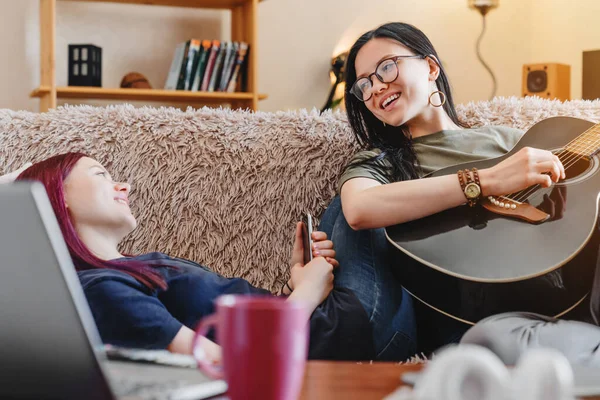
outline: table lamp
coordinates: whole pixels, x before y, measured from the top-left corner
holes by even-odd
[[[332,58],[331,62],[331,66],[330,75],[332,82],[332,86],[327,100],[321,111],[322,112],[328,109],[332,109],[339,105],[343,100],[343,95],[336,99],[335,97],[338,90],[338,86],[342,84],[342,86],[345,76],[345,64],[348,53],[344,52]]]

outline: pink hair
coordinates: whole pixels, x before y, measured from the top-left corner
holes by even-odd
[[[92,269],[109,269],[121,271],[130,275],[151,289],[161,288],[165,290],[167,286],[163,277],[149,266],[142,262],[132,260],[116,262],[101,260],[91,252],[79,237],[74,227],[65,203],[64,182],[78,161],[87,155],[80,153],[65,153],[47,159],[33,165],[18,175],[17,180],[30,180],[39,181],[44,185],[75,266],[77,271]]]

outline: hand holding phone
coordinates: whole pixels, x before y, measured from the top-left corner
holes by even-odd
[[[306,214],[302,221],[303,223],[303,236],[304,258],[304,264],[306,264],[311,261],[312,261],[313,257],[313,248],[312,250],[313,242],[312,236],[313,230],[313,226],[312,217],[310,214]]]

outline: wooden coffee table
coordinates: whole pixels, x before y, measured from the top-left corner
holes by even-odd
[[[350,400],[380,400],[397,389],[401,384],[400,377],[402,373],[407,372],[419,371],[425,364],[410,364],[402,365],[395,363],[370,363],[336,362],[308,361],[301,397],[300,400],[333,400],[337,399]],[[585,400],[600,400],[600,397],[586,397]]]
[[[340,399],[349,400],[360,400],[381,399],[395,390],[401,385],[400,377],[403,372],[419,371],[424,364],[419,364],[377,363],[335,362],[309,361],[307,366],[300,400]]]

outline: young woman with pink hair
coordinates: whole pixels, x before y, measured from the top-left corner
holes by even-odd
[[[104,343],[127,347],[165,349],[180,353],[191,353],[195,325],[203,317],[213,312],[213,302],[219,295],[232,294],[272,295],[269,291],[255,287],[243,279],[224,277],[197,263],[156,252],[133,256],[121,254],[118,249],[119,242],[136,227],[137,223],[129,207],[130,184],[116,182],[100,163],[80,153],[68,153],[52,157],[32,166],[20,174],[17,180],[39,180],[45,187]],[[373,358],[372,333],[368,318],[359,301],[350,289],[333,289],[333,269],[338,266],[332,244],[323,232],[313,232],[315,259],[303,266],[302,226],[297,225],[294,249],[292,254],[290,278],[278,295],[287,296],[290,301],[302,301],[311,309],[309,358],[358,360]],[[215,360],[220,359],[220,347],[208,338],[201,342],[207,354]]]

